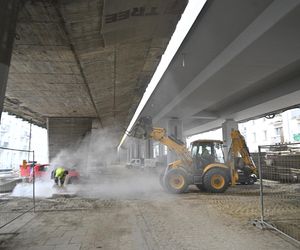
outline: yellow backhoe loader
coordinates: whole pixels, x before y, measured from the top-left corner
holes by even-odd
[[[224,160],[223,142],[216,140],[199,140],[192,142],[190,152],[185,145],[185,144],[166,134],[166,130],[162,128],[153,127],[151,117],[141,117],[136,124],[129,135],[141,139],[152,139],[165,145],[171,150],[175,152],[180,159],[170,163],[160,176],[160,183],[165,190],[172,193],[182,193],[186,191],[189,185],[195,184],[200,189],[207,192],[220,193],[225,191],[230,185],[234,185],[238,183],[245,184],[252,184],[257,180],[256,173],[256,167],[251,157],[244,138],[237,129],[231,132],[232,144],[229,151],[228,162]]]

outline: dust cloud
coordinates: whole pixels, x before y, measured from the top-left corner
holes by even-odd
[[[35,193],[36,197],[47,198],[48,198],[52,197],[55,192],[55,188],[53,186],[53,182],[49,181],[48,181],[37,180],[35,183]],[[25,197],[29,198],[33,197],[33,184],[31,183],[21,183],[17,184],[12,193],[11,196],[16,197]]]
[[[74,194],[77,196],[85,198],[97,198],[101,199],[118,198],[129,198],[131,199],[152,197],[153,193],[162,192],[159,182],[158,173],[160,169],[127,169],[124,164],[119,163],[117,153],[117,147],[119,140],[113,136],[115,134],[112,130],[104,129],[92,135],[88,135],[75,145],[69,148],[63,149],[50,163],[50,167],[46,175],[41,178],[36,178],[35,189],[36,197],[43,197],[48,198],[58,194]],[[80,175],[78,183],[69,184],[61,188],[57,187],[51,177],[51,172],[58,167],[63,167],[71,171],[77,171]],[[12,194],[14,196],[32,197],[32,183],[22,183],[17,185]]]

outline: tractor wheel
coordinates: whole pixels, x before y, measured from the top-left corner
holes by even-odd
[[[201,191],[206,191],[206,190],[203,184],[196,184],[197,188]]]
[[[167,172],[164,177],[164,184],[167,191],[171,193],[177,194],[182,193],[187,189],[188,185],[187,179],[188,180],[186,172],[182,169],[178,168],[179,169],[172,169]]]
[[[163,171],[162,172],[159,176],[159,182],[164,191],[168,191],[165,184],[164,185],[164,180],[165,170]]]
[[[203,183],[205,188],[208,192],[217,193],[221,193],[225,191],[228,188],[229,184],[229,180],[225,170],[224,170],[220,168],[213,168],[206,173],[205,174],[203,179]]]
[[[253,185],[257,180],[257,176],[254,174],[252,174],[249,178],[248,184],[251,185]]]

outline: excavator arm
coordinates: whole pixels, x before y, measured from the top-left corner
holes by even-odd
[[[168,147],[168,149],[169,149],[175,152],[182,161],[187,165],[192,165],[192,158],[190,154],[185,145],[178,142],[171,137],[166,134],[166,130],[163,128],[158,128],[154,127],[151,133],[149,138],[154,139],[152,140],[158,141],[164,145]]]
[[[245,140],[238,130],[233,130],[231,133],[232,142],[231,147],[229,153],[231,153],[234,159],[240,156],[241,156],[242,159],[244,163],[245,167],[249,169],[251,173],[256,174],[257,169],[250,155],[250,153]]]
[[[238,131],[232,133],[231,157],[236,157],[241,156],[245,164],[244,172],[235,168],[234,160],[228,162],[229,166],[223,163],[225,162],[215,161],[207,163],[200,161],[200,158],[196,155],[194,159],[184,144],[167,134],[165,128],[152,127],[152,119],[149,117],[141,117],[135,125],[133,129],[130,133],[131,136],[142,139],[152,139],[161,143],[176,153],[180,160],[170,163],[163,173],[160,176],[160,182],[163,188],[172,193],[183,193],[190,184],[195,184],[198,188],[215,193],[220,193],[225,191],[231,183],[232,186],[239,180],[240,183],[254,183],[251,175],[254,173],[256,168],[250,156],[249,151],[243,138]],[[200,147],[201,141],[196,141],[194,144],[197,150],[197,154]],[[214,146],[215,142],[211,142],[211,153],[216,154]],[[207,145],[207,141],[205,140],[203,145]],[[244,179],[240,178],[243,174]]]
[[[192,157],[190,153],[184,144],[171,137],[167,135],[166,131],[164,128],[152,127],[152,119],[149,117],[141,117],[137,123],[134,127],[130,134],[131,136],[142,139],[152,139],[156,141],[158,141],[162,144],[166,146],[172,151],[174,151],[181,160],[181,162],[185,165],[189,167],[192,167],[192,163],[193,163]],[[177,160],[175,165],[180,165],[180,161],[179,163]]]

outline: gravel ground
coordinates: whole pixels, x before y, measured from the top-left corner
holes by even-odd
[[[126,172],[121,175],[111,172],[101,177],[96,185],[91,182],[76,186],[62,192],[52,198],[39,198],[36,202],[38,212],[23,224],[17,220],[6,231],[15,234],[0,234],[0,249],[120,249],[170,249],[174,250],[188,249],[299,249],[299,245],[294,244],[274,231],[260,230],[252,225],[251,220],[259,217],[259,185],[231,187],[226,193],[217,195],[202,193],[192,186],[187,194],[177,195],[167,194],[160,189],[156,176],[146,172]],[[267,215],[285,226],[289,220],[290,233],[299,234],[299,197],[289,196],[299,187],[280,185],[280,188],[274,188],[274,183],[268,183],[266,190]],[[31,199],[27,198],[6,196],[1,198],[0,207],[0,212],[7,211],[11,214],[17,214],[32,205]],[[278,198],[274,205],[274,197]]]

